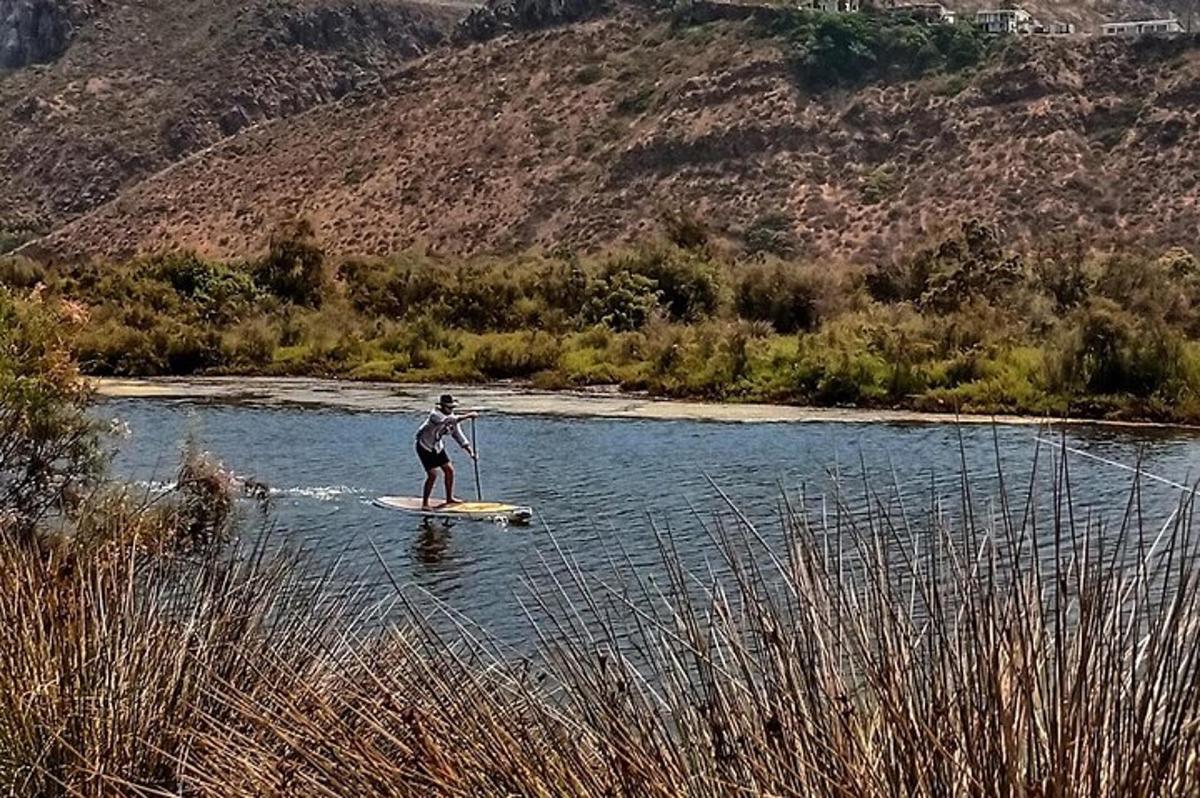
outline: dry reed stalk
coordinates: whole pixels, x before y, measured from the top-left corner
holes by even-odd
[[[695,526],[714,558],[703,567],[690,566],[677,534],[656,529],[662,568],[650,575],[614,546],[611,574],[582,569],[550,533],[554,551],[534,573],[525,605],[541,650],[537,659],[514,658],[475,634],[446,634],[406,595],[400,627],[380,628],[377,617],[354,614],[352,597],[332,592],[332,574],[303,589],[303,568],[258,549],[245,558],[210,556],[179,563],[118,546],[75,556],[6,544],[0,554],[0,778],[6,790],[31,794],[598,796],[1186,795],[1200,793],[1200,599],[1191,494],[1155,526],[1142,516],[1136,484],[1118,525],[1077,517],[1066,460],[1055,459],[1044,502],[1032,475],[1022,500],[1012,501],[1002,480],[993,515],[982,518],[965,479],[956,509],[932,501],[924,513],[909,512],[899,491],[867,482],[856,500],[839,488],[821,511],[805,499],[782,506],[782,544],[737,512]]]

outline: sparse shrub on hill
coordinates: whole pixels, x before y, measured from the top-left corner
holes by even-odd
[[[473,40],[482,41],[510,31],[526,31],[588,19],[602,14],[612,6],[604,0],[489,0],[486,4],[473,9],[459,25],[459,35]]]
[[[794,257],[799,254],[800,243],[793,229],[794,220],[790,215],[783,213],[770,213],[757,218],[747,229],[743,237],[747,252],[751,254],[768,253],[784,258]]]
[[[699,249],[709,244],[709,232],[706,225],[692,209],[685,208],[675,211],[667,211],[663,213],[662,218],[668,240],[674,245],[683,249]]]

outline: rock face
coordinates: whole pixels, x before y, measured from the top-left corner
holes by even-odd
[[[502,34],[518,31],[531,31],[547,27],[586,20],[601,15],[611,7],[607,0],[489,0],[485,4],[471,11],[459,26],[459,36],[468,40],[483,41]]]
[[[68,15],[65,9],[53,0],[0,0],[0,69],[16,69],[37,63],[42,63],[54,60],[65,50],[70,39],[71,27]]]

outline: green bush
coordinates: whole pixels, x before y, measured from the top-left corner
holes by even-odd
[[[327,282],[324,265],[324,252],[315,241],[313,229],[309,223],[302,220],[279,226],[271,235],[267,255],[254,265],[254,279],[263,289],[288,302],[307,307],[319,307],[324,297]]]
[[[1060,386],[1070,392],[1098,394],[1127,394],[1141,398],[1150,397],[1171,385],[1182,375],[1183,341],[1177,333],[1159,324],[1143,322],[1120,308],[1115,302],[1102,298],[1093,300],[1068,320],[1067,343],[1062,352]]]
[[[47,278],[47,272],[44,266],[34,260],[18,256],[0,257],[0,286],[22,290],[31,289],[40,283],[44,283]]]
[[[589,289],[589,297],[584,309],[584,318],[589,323],[602,325],[614,331],[630,331],[639,329],[646,324],[652,314],[660,305],[660,292],[655,281],[645,276],[624,270],[610,272],[593,282]]]
[[[48,511],[65,509],[101,470],[98,424],[87,413],[92,391],[81,375],[70,351],[70,332],[81,320],[75,307],[39,298],[21,299],[0,287],[0,503],[0,529],[10,529],[22,536],[28,535]]]
[[[835,14],[796,9],[777,13],[771,17],[770,32],[783,35],[791,46],[791,59],[801,81],[811,89],[820,90],[840,85],[851,86],[882,79],[910,79],[937,70],[957,71],[980,63],[989,51],[989,39],[974,26],[966,23],[954,25],[932,25],[913,19],[873,13]]]
[[[768,253],[784,258],[793,257],[800,250],[800,243],[793,230],[794,222],[791,216],[781,213],[774,213],[761,216],[748,227],[743,237],[747,252],[751,254]]]
[[[720,302],[722,283],[721,275],[717,267],[703,252],[672,247],[645,247],[620,256],[604,264],[605,276],[622,273],[638,276],[649,281],[657,291],[662,305],[674,320],[692,322],[715,315]]]
[[[976,298],[1000,299],[1013,287],[1027,280],[1025,266],[1020,258],[1005,251],[997,228],[976,221],[963,222],[957,232],[905,259],[878,267],[866,277],[866,285],[873,298],[883,302],[911,301],[924,308],[943,313],[951,311]]]
[[[236,319],[253,305],[258,296],[253,276],[248,271],[219,263],[205,261],[195,254],[189,252],[155,259],[148,263],[147,267],[151,274],[169,284],[178,294],[196,305],[198,316],[207,321],[223,323]]]
[[[556,336],[535,332],[488,336],[474,352],[472,358],[473,367],[483,376],[489,379],[506,379],[531,377],[535,374],[555,368],[562,351],[562,344]]]
[[[0,224],[0,255],[10,252],[20,247],[35,238],[35,233],[30,229],[26,227],[16,227]]]
[[[735,291],[735,310],[743,319],[769,322],[780,334],[813,329],[819,320],[818,305],[819,289],[810,273],[800,270],[792,264],[779,262],[772,264],[757,264],[746,267],[738,276]]]

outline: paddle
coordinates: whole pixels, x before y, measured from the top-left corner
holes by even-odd
[[[475,418],[470,418],[471,434],[471,438],[474,449],[473,457],[474,473],[477,498],[477,501],[482,502],[482,494],[479,465],[479,444],[476,429]]]

